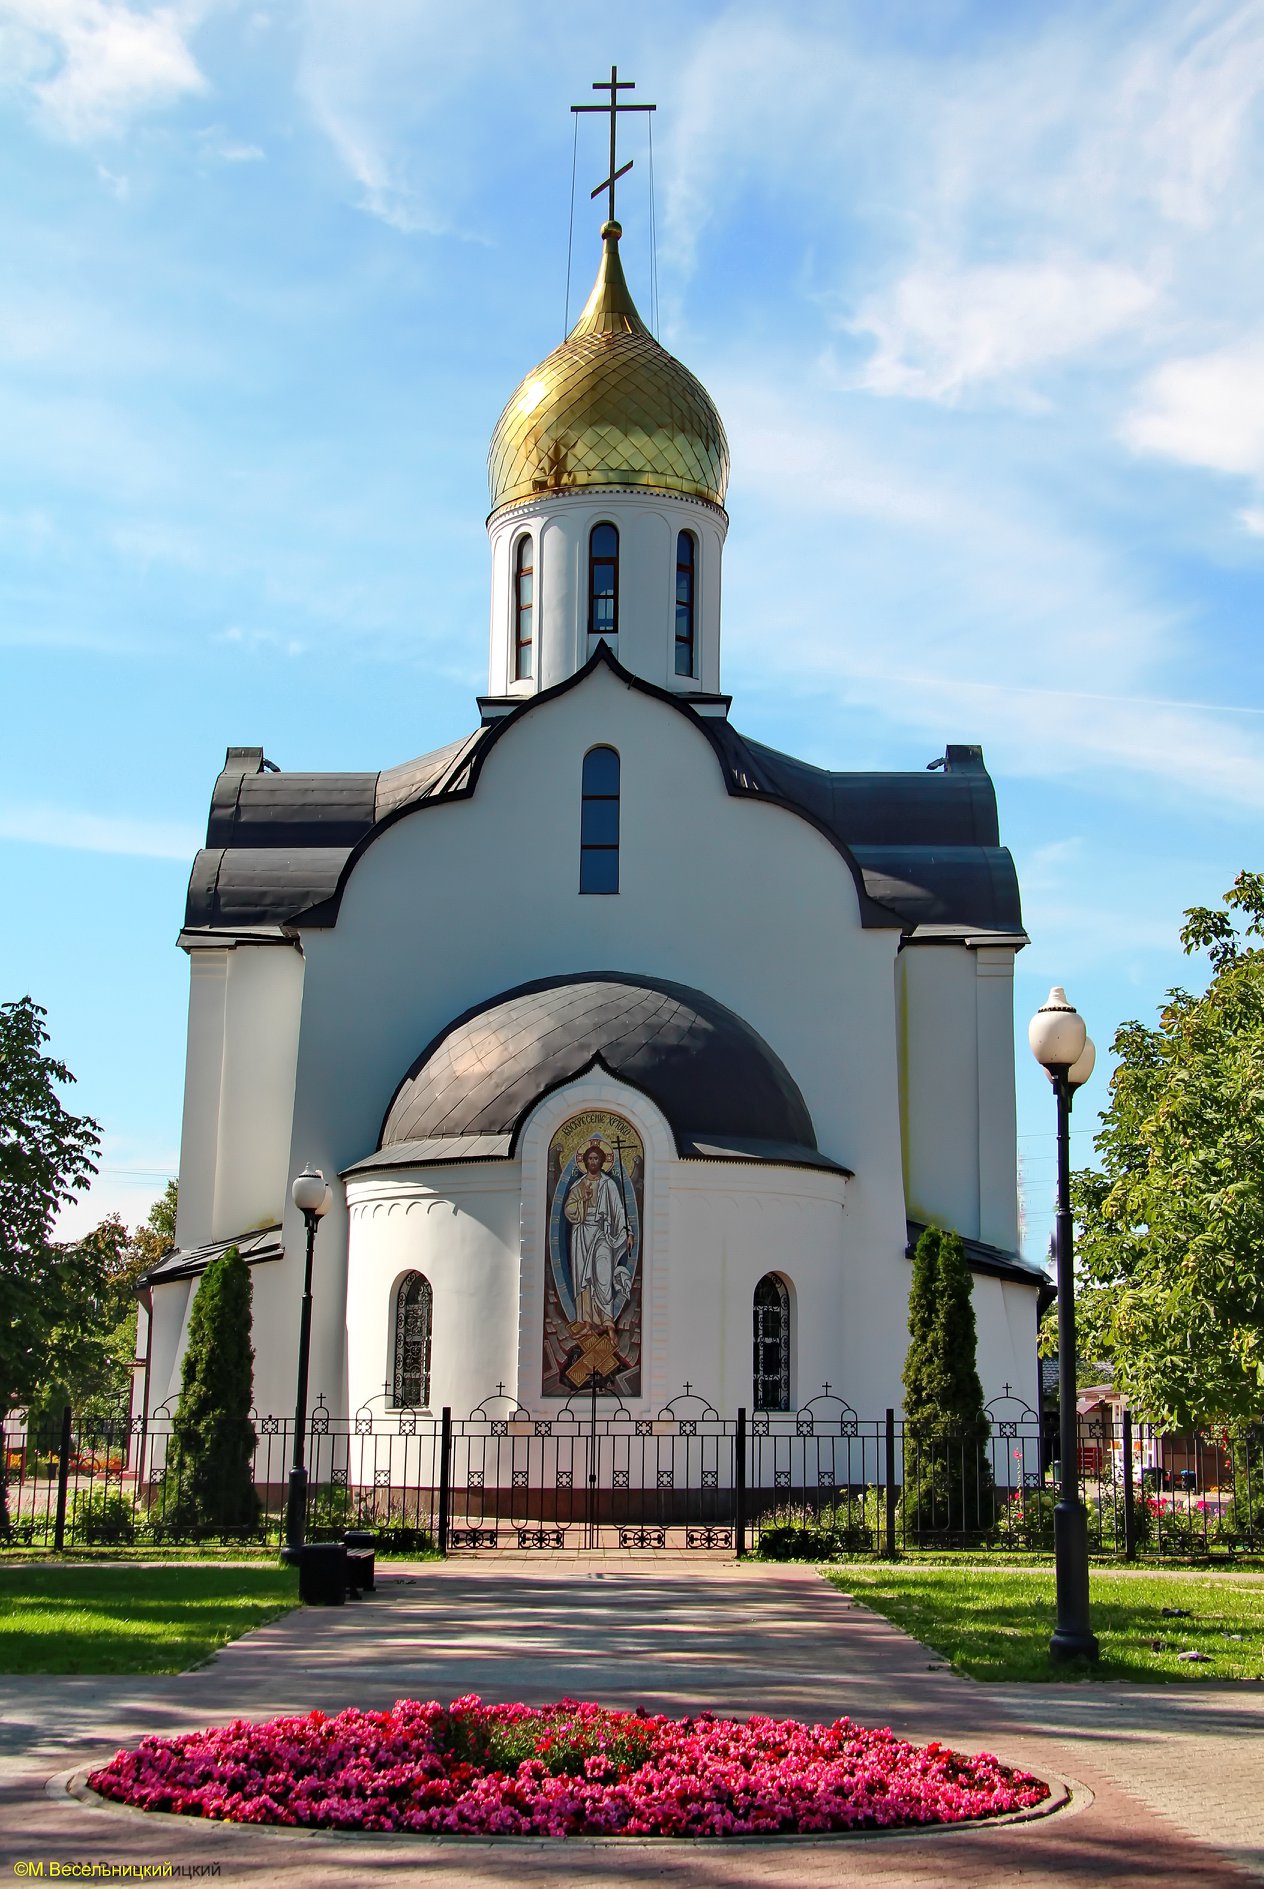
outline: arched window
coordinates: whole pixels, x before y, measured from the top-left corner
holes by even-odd
[[[393,1406],[400,1407],[425,1408],[429,1405],[430,1391],[432,1319],[432,1289],[429,1281],[420,1273],[410,1272],[401,1280],[395,1296],[394,1331]]]
[[[515,680],[531,679],[533,670],[534,585],[533,546],[530,535],[524,534],[517,541],[514,557],[513,597],[514,646],[513,673]]]
[[[753,1306],[753,1400],[755,1409],[786,1410],[790,1408],[790,1308],[788,1287],[777,1274],[766,1274],[759,1282],[755,1290]]]
[[[677,540],[675,604],[675,674],[691,678],[695,672],[695,600],[696,542],[692,533],[681,530]]]
[[[584,757],[582,775],[580,893],[617,893],[619,888],[619,824],[620,758],[614,749],[600,745],[590,750]]]
[[[618,582],[619,542],[617,529],[607,522],[592,527],[589,546],[589,596],[588,633],[591,638],[603,637],[613,643],[618,633]]]

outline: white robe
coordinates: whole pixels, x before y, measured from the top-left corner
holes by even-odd
[[[632,1280],[627,1267],[627,1220],[619,1190],[609,1175],[602,1172],[590,1188],[591,1177],[583,1173],[572,1185],[565,1200],[564,1216],[572,1228],[571,1259],[577,1321],[598,1327],[613,1326],[626,1301]]]

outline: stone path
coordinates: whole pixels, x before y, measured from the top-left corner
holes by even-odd
[[[223,1881],[295,1889],[347,1889],[371,1870],[450,1889],[543,1889],[543,1885],[777,1885],[779,1889],[862,1883],[1049,1889],[1068,1883],[1138,1889],[1160,1882],[1241,1888],[1264,1879],[1264,1685],[984,1687],[948,1672],[927,1649],[829,1587],[811,1569],[661,1562],[647,1566],[444,1564],[382,1581],[378,1595],[354,1607],[293,1613],[226,1649],[201,1671],[168,1677],[0,1679],[0,1865],[81,1861],[219,1863]],[[815,1720],[849,1714],[920,1740],[932,1737],[1070,1778],[1078,1787],[1075,1809],[1028,1825],[873,1840],[740,1845],[472,1843],[260,1832],[85,1806],[49,1780],[105,1757],[146,1730],[171,1731],[227,1718],[355,1703],[386,1706],[401,1695],[448,1698],[467,1691],[539,1702],[566,1694],[675,1712],[764,1710]]]

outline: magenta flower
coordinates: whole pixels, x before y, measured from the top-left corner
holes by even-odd
[[[167,1739],[150,1736],[89,1777],[101,1795],[142,1808],[241,1823],[472,1835],[643,1835],[723,1837],[764,1833],[831,1832],[975,1820],[1038,1804],[1049,1795],[1047,1784],[986,1754],[967,1757],[935,1742],[921,1748],[843,1718],[828,1727],[756,1716],[742,1722],[703,1714],[680,1720],[566,1699],[549,1706],[492,1705],[468,1695],[447,1706],[402,1699],[388,1712],[312,1713],[255,1724],[244,1721]]]

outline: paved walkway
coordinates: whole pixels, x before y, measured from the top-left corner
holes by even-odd
[[[1160,1882],[1240,1889],[1264,1879],[1264,1685],[985,1687],[952,1674],[925,1648],[825,1584],[811,1569],[660,1562],[654,1566],[447,1564],[384,1580],[376,1597],[344,1609],[296,1612],[232,1645],[198,1672],[158,1678],[0,1678],[0,1864],[105,1861],[220,1865],[222,1880],[267,1889],[351,1889],[371,1869],[449,1889],[543,1889],[547,1885],[776,1885],[781,1889],[862,1883],[1048,1889],[1071,1883],[1137,1889]],[[669,1711],[772,1712],[825,1721],[845,1713],[919,1739],[934,1737],[1071,1779],[1077,1788],[1074,1809],[1027,1825],[872,1840],[739,1845],[483,1843],[262,1832],[90,1807],[69,1797],[57,1776],[102,1759],[148,1730],[168,1732],[245,1714],[390,1703],[401,1695],[450,1698],[467,1691],[539,1702],[566,1694]]]

